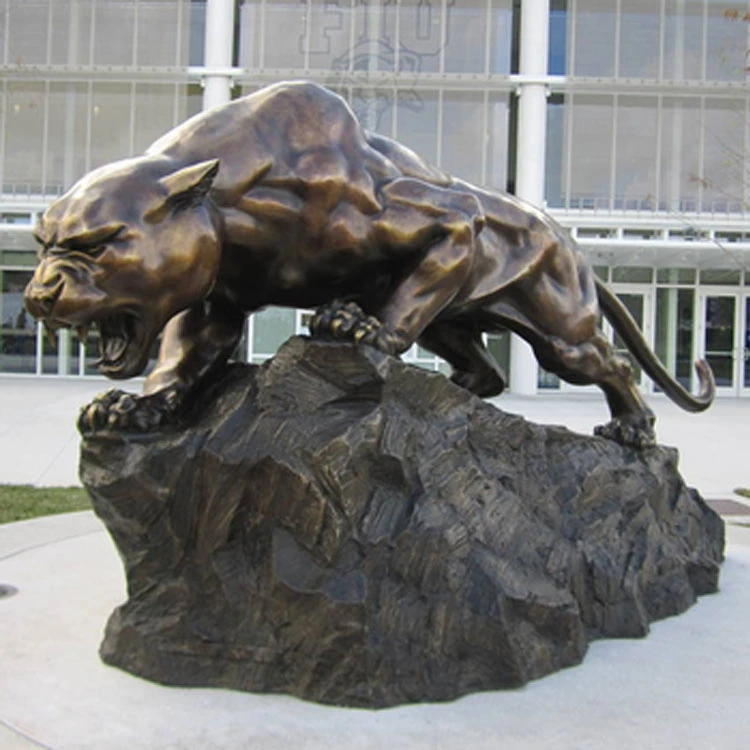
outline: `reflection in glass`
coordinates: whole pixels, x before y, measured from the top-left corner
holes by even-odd
[[[693,354],[693,323],[694,293],[693,289],[661,288],[657,290],[656,305],[656,331],[655,350],[658,357],[672,375],[686,388],[690,389],[691,385]]]
[[[617,107],[617,115],[615,181],[615,209],[634,210],[654,207],[656,196],[658,101],[657,97],[641,97],[619,96]]]
[[[721,99],[707,98],[704,106],[703,143],[703,167],[700,175],[703,194],[702,209],[733,213],[746,209],[745,192],[748,183],[746,134],[748,130],[746,104],[745,99]]]
[[[647,78],[656,79],[659,75],[660,30],[660,3],[649,0],[629,0],[622,5],[619,23],[620,34],[618,76],[628,78]]]
[[[34,373],[36,358],[36,325],[34,319],[26,312],[23,302],[23,291],[32,275],[31,271],[6,271],[0,271],[2,282],[0,300],[0,372],[21,373]]]
[[[438,111],[438,92],[430,91],[413,90],[410,96],[400,96],[397,105],[397,130],[395,135],[400,142],[413,149],[425,159],[435,165],[438,160],[438,142],[437,133]]]
[[[352,72],[391,72],[400,74],[401,82],[424,73],[509,73],[510,67],[512,20],[512,0],[446,0],[440,3],[421,0],[380,0],[348,2],[322,2],[316,0],[243,0],[239,12],[239,62],[242,67],[261,69],[331,70],[337,76],[328,83],[343,85]]]
[[[573,103],[572,118],[572,146],[571,163],[564,165],[570,184],[569,202],[572,208],[596,208],[608,204],[611,190],[612,168],[613,113],[614,101],[613,96],[603,95],[577,95],[571,98]]]
[[[681,81],[701,79],[703,66],[704,0],[665,0],[665,7],[663,75],[664,79]]]
[[[548,206],[555,208],[564,206],[564,191],[565,191],[563,162],[565,126],[565,100],[563,94],[553,94],[548,97],[547,104],[546,166],[545,177],[545,194]]]
[[[665,97],[662,102],[661,121],[661,136],[662,148],[660,182],[661,190],[660,209],[677,212],[698,210],[700,194],[700,180],[696,177],[701,174],[701,135],[704,131],[701,122],[701,112],[700,101],[683,98]]]
[[[484,96],[480,93],[451,91],[445,93],[443,99],[443,132],[441,162],[441,167],[465,180],[478,184],[482,182],[482,165],[485,140],[484,135]]]
[[[617,47],[615,42],[616,28],[616,11],[619,4],[618,0],[577,0],[574,22],[575,26],[574,75],[581,76],[610,77],[614,75],[615,69],[614,53]]]
[[[643,294],[635,293],[617,293],[617,296],[624,305],[637,324],[640,329],[643,330],[645,319],[644,320],[645,300]],[[618,333],[615,330],[613,338],[613,345],[617,354],[623,357],[629,361],[633,369],[634,379],[636,383],[641,383],[642,377],[642,368],[631,354],[629,349]]]
[[[295,310],[275,307],[269,307],[259,312],[254,314],[253,354],[263,358],[273,355],[281,344],[295,334],[296,320]]]
[[[642,266],[619,266],[612,269],[612,281],[616,283],[651,283],[653,276],[653,268]]]
[[[53,336],[44,336],[40,338],[41,350],[41,372],[45,374],[68,375],[78,374],[78,341],[69,329],[61,329]]]
[[[734,355],[736,298],[732,296],[710,296],[706,298],[705,317],[705,357],[714,371],[717,387],[734,387]]]
[[[568,20],[567,5],[567,0],[551,0],[550,7],[549,40],[548,69],[551,75],[564,75],[567,71]]]
[[[45,178],[44,171],[44,130],[45,86],[43,82],[20,80],[8,82],[2,111],[5,126],[3,164],[3,192],[12,193],[43,193],[42,184]]]
[[[741,353],[743,358],[744,365],[743,386],[745,388],[750,388],[750,296],[744,298],[745,316],[745,325],[744,329],[745,335],[745,339],[743,349]]]

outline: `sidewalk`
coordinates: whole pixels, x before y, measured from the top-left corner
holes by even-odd
[[[19,593],[0,601],[0,747],[4,750],[181,750],[434,750],[712,750],[746,750],[749,736],[750,648],[747,630],[750,612],[750,528],[729,525],[729,543],[718,595],[706,596],[681,616],[657,622],[646,639],[594,641],[583,663],[515,690],[479,693],[449,703],[405,706],[381,711],[330,708],[284,696],[248,694],[223,690],[166,688],[101,664],[97,652],[106,620],[125,595],[121,563],[105,530],[89,511],[0,526],[0,583],[12,584]]]

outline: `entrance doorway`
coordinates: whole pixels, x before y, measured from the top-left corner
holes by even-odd
[[[654,346],[653,333],[653,289],[649,287],[635,288],[631,285],[623,286],[612,285],[612,290],[628,310],[643,334],[649,346],[653,350]],[[642,368],[632,355],[624,342],[606,319],[603,322],[603,331],[619,355],[624,357],[631,363],[635,382],[642,391],[647,393],[652,391],[652,382],[645,374]]]
[[[698,345],[699,355],[707,360],[713,370],[718,394],[731,396],[750,395],[750,296],[734,290],[713,290],[700,296],[699,322],[701,322]]]

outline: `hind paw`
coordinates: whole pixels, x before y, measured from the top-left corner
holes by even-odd
[[[370,345],[388,354],[398,354],[406,348],[400,337],[386,330],[378,319],[373,316],[366,314],[355,302],[343,302],[338,300],[318,309],[312,317],[309,327],[312,337],[329,338]]]
[[[656,444],[656,438],[653,423],[653,416],[649,414],[638,414],[615,417],[609,423],[595,427],[594,434],[614,441],[622,445],[642,449],[650,447]]]
[[[505,378],[498,372],[494,370],[489,369],[479,372],[471,372],[459,370],[454,371],[450,378],[452,382],[464,388],[474,394],[483,398],[487,398],[499,395],[504,391],[506,384]]]

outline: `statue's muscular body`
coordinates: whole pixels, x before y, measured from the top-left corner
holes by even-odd
[[[360,342],[397,355],[416,342],[452,363],[454,381],[483,397],[498,394],[504,389],[505,376],[483,346],[482,332],[510,329],[530,341],[541,364],[570,382],[599,384],[607,396],[613,419],[600,432],[622,442],[643,446],[653,441],[653,416],[634,385],[630,369],[596,328],[599,305],[648,372],[681,407],[697,412],[711,404],[714,388],[709,368],[698,362],[702,394],[692,397],[664,371],[618,300],[601,285],[573,241],[550,217],[510,195],[483,190],[442,173],[396,142],[364,131],[342,98],[313,83],[281,83],[197,116],[160,138],[143,156],[104,166],[87,175],[46,211],[38,228],[40,263],[26,293],[27,307],[50,327],[99,325],[102,336],[102,372],[113,378],[131,377],[144,369],[152,341],[164,329],[158,364],[138,398],[116,392],[96,401],[82,414],[82,429],[152,429],[183,404],[198,384],[229,357],[240,338],[246,314],[267,305],[321,308],[313,321],[313,334]]]

